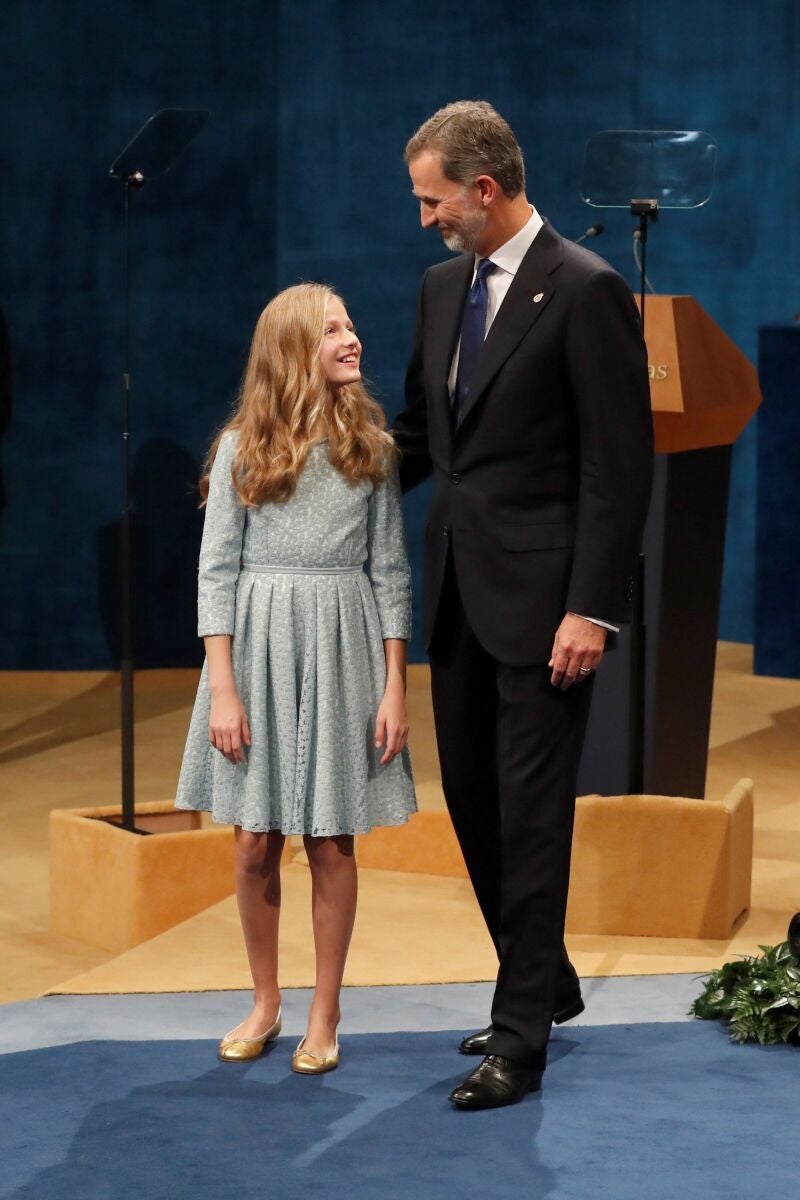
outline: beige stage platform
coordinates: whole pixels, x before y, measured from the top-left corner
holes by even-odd
[[[50,933],[47,890],[47,825],[50,809],[98,806],[115,802],[119,743],[116,682],[114,676],[17,674],[0,674],[0,813],[5,831],[0,854],[0,954],[3,962],[2,997],[9,1001],[47,992],[173,991],[248,987],[249,979],[232,897],[119,956]],[[568,940],[577,968],[585,975],[703,971],[731,956],[783,938],[788,917],[800,904],[800,682],[752,677],[748,646],[719,645],[708,781],[708,796],[720,801],[744,775],[755,780],[755,845],[752,909],[730,939],[718,941],[571,935]],[[494,970],[493,954],[466,880],[361,868],[361,906],[346,981],[352,984],[440,982],[491,978]],[[140,800],[162,800],[174,787],[195,677],[194,672],[145,672],[137,676],[137,781]],[[308,869],[296,860],[284,870],[283,986],[304,986],[312,981]],[[431,812],[442,807],[430,721],[426,668],[413,668],[410,683],[414,759],[422,809]]]

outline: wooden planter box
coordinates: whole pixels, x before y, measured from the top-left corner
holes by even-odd
[[[722,801],[656,795],[582,796],[577,800],[566,930],[571,933],[676,938],[727,939],[740,916],[750,907],[753,841],[753,783],[743,778]],[[357,841],[358,862],[362,867],[463,877],[468,874],[448,816],[445,812],[419,812],[407,826],[377,829]]]
[[[176,811],[170,801],[137,804],[136,827],[148,830],[148,837],[122,829],[119,806],[56,810],[50,813],[50,901],[52,931],[115,952],[123,952],[227,897],[234,891],[234,842],[232,826],[202,827],[201,813]]]
[[[750,906],[753,846],[753,782],[742,778],[722,801],[657,795],[589,796],[580,798],[576,812],[567,926],[569,932],[668,938],[728,939],[737,921]]]

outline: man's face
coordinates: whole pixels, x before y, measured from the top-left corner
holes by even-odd
[[[420,219],[423,228],[437,227],[448,249],[461,252],[474,252],[486,225],[487,213],[481,204],[479,189],[473,185],[466,186],[447,179],[442,172],[440,153],[424,150],[409,162],[413,193],[420,205]]]

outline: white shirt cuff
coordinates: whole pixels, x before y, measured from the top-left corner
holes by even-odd
[[[619,627],[604,621],[586,616],[576,613],[572,613],[570,614],[581,618],[612,632],[619,633]]]

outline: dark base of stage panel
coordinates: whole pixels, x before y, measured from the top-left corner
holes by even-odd
[[[645,595],[644,794],[704,797],[730,471],[730,446],[656,456],[653,492],[643,546],[645,555]],[[624,626],[598,672],[578,782],[578,794],[620,795],[630,791],[628,776],[630,712],[630,630]]]

